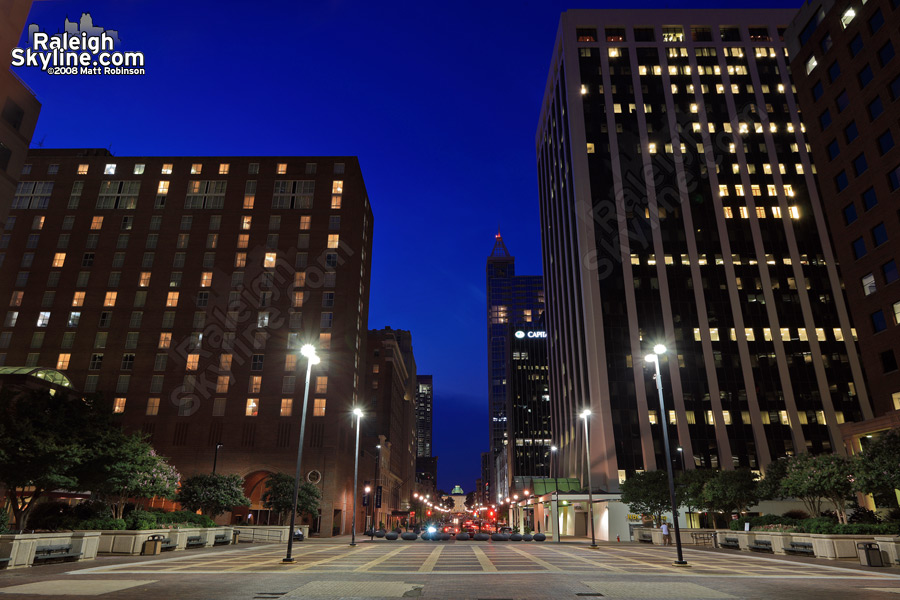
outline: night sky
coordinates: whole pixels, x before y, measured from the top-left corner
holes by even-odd
[[[97,26],[117,30],[122,44],[116,50],[145,52],[146,76],[51,76],[31,68],[14,69],[44,104],[32,146],[108,148],[117,155],[358,155],[375,215],[375,228],[369,328],[389,326],[412,331],[418,372],[435,375],[434,452],[438,457],[438,486],[448,491],[457,483],[470,492],[480,474],[480,453],[488,449],[485,266],[498,226],[521,274],[541,274],[540,236],[534,138],[560,12],[568,8],[619,8],[620,2],[571,3],[559,1],[465,2],[274,1],[201,0],[170,3],[146,0],[58,0],[35,2],[28,21],[51,33],[61,30],[66,16],[75,21],[88,11]],[[636,8],[738,7],[722,2],[630,2]],[[742,1],[743,7],[799,7],[800,1]]]

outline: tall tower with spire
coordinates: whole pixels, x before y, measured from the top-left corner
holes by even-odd
[[[515,259],[509,252],[498,230],[493,248],[487,260],[486,269],[487,315],[487,338],[489,393],[490,443],[493,462],[490,481],[486,482],[491,498],[498,499],[508,486],[505,463],[506,457],[506,447],[509,442],[507,423],[507,359],[510,328],[536,321],[544,310],[543,276],[515,276]]]

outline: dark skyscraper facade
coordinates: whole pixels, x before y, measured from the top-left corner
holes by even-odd
[[[900,199],[900,88],[900,36],[897,3],[884,0],[837,2],[821,0],[804,4],[784,36],[792,57],[791,66],[799,103],[803,110],[812,156],[819,171],[820,190],[851,313],[858,332],[860,351],[876,416],[900,408],[900,289],[896,283],[900,277],[900,222],[897,217],[897,206]]]
[[[510,328],[508,341],[507,390],[508,399],[507,410],[507,422],[509,437],[507,448],[507,465],[510,483],[517,477],[550,477],[550,448],[553,443],[550,416],[549,378],[547,356],[547,335],[543,325],[543,319],[539,318],[530,324]]]
[[[432,457],[432,439],[433,425],[432,421],[433,395],[433,375],[417,375],[416,406],[416,457]]]
[[[492,456],[496,459],[501,453],[505,454],[508,441],[507,412],[507,378],[508,344],[510,328],[536,321],[544,309],[544,294],[541,276],[515,276],[515,259],[508,251],[499,232],[495,238],[495,245],[487,261],[486,270],[489,398],[490,438]],[[498,481],[492,472],[491,484]]]
[[[620,481],[636,471],[665,468],[662,427],[668,427],[671,444],[683,446],[686,468],[762,468],[780,456],[805,452],[843,452],[839,424],[871,416],[855,339],[828,236],[809,149],[793,92],[782,34],[795,12],[779,10],[573,10],[562,14],[536,138],[548,328],[552,415],[562,476],[584,476],[587,469],[581,411],[590,407],[591,465],[594,486],[616,492]],[[660,362],[667,411],[661,413],[654,382],[642,358],[659,342],[669,349]]]

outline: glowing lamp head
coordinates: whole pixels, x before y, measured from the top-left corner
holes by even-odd
[[[580,414],[580,418],[585,419],[586,419],[591,415],[591,411],[588,409],[584,409]]]
[[[551,452],[556,452],[558,449],[558,447],[554,445],[550,447]]]
[[[354,416],[358,417],[356,418],[361,418],[363,414],[362,410],[359,408],[354,408],[353,411]]]
[[[436,533],[437,529],[433,526],[429,526],[427,529],[427,530],[429,534],[433,534]]]
[[[654,354],[659,355],[663,354],[666,352],[666,348],[664,345],[660,344],[656,344],[653,348],[653,350]]]
[[[316,350],[314,346],[310,344],[304,344],[301,349],[301,354],[307,358],[311,358],[316,356]]]
[[[647,354],[644,358],[645,362],[649,363],[653,363],[657,362],[658,358],[656,354]]]
[[[370,486],[365,486],[364,490],[367,495],[371,490]]]

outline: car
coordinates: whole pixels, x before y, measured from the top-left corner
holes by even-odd
[[[454,525],[446,525],[440,530],[444,533],[448,533],[454,535],[460,533],[460,528]]]
[[[511,527],[507,526],[503,526],[498,528],[498,533],[505,534],[510,534],[514,531]]]

